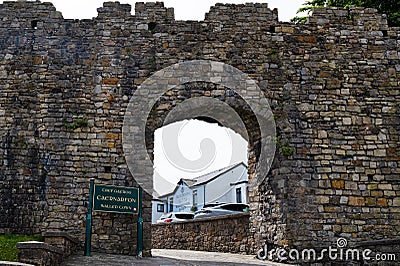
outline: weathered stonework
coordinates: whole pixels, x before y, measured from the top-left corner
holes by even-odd
[[[63,253],[63,257],[67,257],[73,253],[76,249],[79,243],[79,241],[66,233],[60,232],[47,232],[43,234],[44,238],[44,243],[59,248]]]
[[[375,259],[378,252],[380,261],[371,261],[364,264],[369,265],[374,265],[378,264],[383,265],[398,265],[398,259],[400,255],[400,239],[398,238],[396,239],[387,239],[371,241],[363,241],[356,244],[356,247],[363,250],[368,249],[372,251],[371,257]]]
[[[60,249],[51,245],[42,242],[32,241],[22,242],[17,243],[16,247],[18,248],[18,261],[22,263],[28,263],[33,265],[42,266],[53,266],[60,265],[63,257],[63,251]]]
[[[152,247],[160,249],[168,248],[218,252],[223,252],[249,254],[249,249],[252,239],[249,229],[249,213],[227,216],[213,217],[190,221],[167,224],[152,224]]]
[[[183,61],[200,59],[224,62],[241,70],[258,82],[274,112],[278,135],[276,159],[264,183],[259,187],[250,182],[250,230],[253,240],[249,242],[249,250],[254,253],[266,242],[294,247],[326,247],[335,243],[337,237],[346,237],[352,244],[360,241],[400,237],[400,175],[399,118],[400,32],[398,28],[388,28],[385,17],[372,9],[317,9],[305,25],[278,22],[276,10],[271,11],[266,4],[216,5],[207,13],[204,21],[175,21],[172,9],[165,8],[162,3],[137,3],[134,16],[130,14],[131,6],[106,2],[94,20],[67,20],[49,3],[17,1],[0,4],[0,131],[2,160],[0,166],[0,232],[38,233],[63,230],[83,241],[90,178],[96,178],[96,182],[118,185],[135,186],[136,182],[129,172],[123,155],[121,139],[123,115],[133,93],[142,82],[156,71]],[[136,216],[99,213],[94,215],[93,246],[101,251],[134,254],[136,247]],[[204,90],[198,93],[186,93],[184,85],[167,95],[153,108],[160,113],[148,121],[147,148],[152,153],[152,135],[175,100],[198,96],[219,97],[229,88]],[[249,178],[255,177],[255,164],[259,155],[256,123],[248,111],[243,119],[253,137],[249,143]],[[145,195],[145,249],[150,249],[150,196]]]
[[[70,255],[75,251],[79,242],[68,234],[64,232],[45,232],[44,235],[44,242],[32,241],[25,242],[21,242],[17,243],[16,247],[18,250],[18,261],[21,263],[29,263],[29,265],[45,266],[56,265],[60,265],[63,260]]]

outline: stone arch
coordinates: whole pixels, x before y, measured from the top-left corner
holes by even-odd
[[[268,171],[273,159],[275,151],[275,124],[272,112],[266,99],[254,80],[250,79],[248,75],[229,65],[219,62],[200,60],[195,60],[176,64],[158,71],[143,83],[133,96],[125,113],[123,131],[123,146],[128,167],[137,181],[147,192],[151,193],[153,187],[151,174],[153,170],[152,161],[148,151],[152,149],[146,146],[147,136],[157,128],[161,126],[160,121],[146,130],[146,126],[149,116],[157,102],[166,92],[181,85],[196,82],[206,82],[220,85],[236,93],[247,103],[255,117],[260,132],[258,137],[253,136],[249,143],[249,168],[250,186],[255,186],[263,181]],[[248,133],[253,133],[254,129],[246,129]]]
[[[217,120],[222,124],[240,134],[248,141],[248,159],[250,216],[249,225],[250,231],[255,234],[254,239],[258,242],[257,234],[260,218],[260,188],[267,185],[264,181],[274,159],[276,143],[275,135],[276,131],[274,117],[263,91],[258,88],[257,83],[246,74],[231,66],[223,63],[211,61],[195,60],[176,64],[158,71],[142,83],[131,99],[125,113],[123,128],[123,147],[128,167],[135,179],[149,194],[153,194],[153,172],[152,155],[155,130],[182,117],[174,115],[174,106],[168,106],[172,101],[164,96],[175,89],[184,93],[195,91],[191,97],[184,95],[183,99],[189,103],[197,103],[190,110],[203,110],[203,112],[193,112],[193,117],[201,115]],[[229,96],[224,98],[228,106],[219,105],[222,109],[230,108],[238,114],[239,120],[243,122],[243,126],[238,123],[231,123],[222,117],[216,117],[205,111],[204,105],[210,106],[211,102],[221,100],[223,94]],[[217,88],[215,96],[213,90],[200,93],[192,88],[201,85],[211,84],[224,88],[222,94]],[[236,101],[240,99],[247,104],[245,108],[231,108],[233,98]],[[184,109],[185,101],[180,101],[185,112],[175,112],[187,114],[188,108]],[[250,249],[254,250],[258,244],[252,243]],[[162,118],[157,116],[161,108]],[[271,193],[275,193],[271,187],[267,186]]]

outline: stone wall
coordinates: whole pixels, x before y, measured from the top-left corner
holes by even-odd
[[[263,184],[259,186],[254,185],[255,167],[259,155],[256,122],[248,111],[242,117],[253,138],[249,143],[250,205],[250,231],[254,237],[249,250],[254,253],[266,242],[295,247],[323,247],[334,243],[338,237],[345,237],[351,242],[399,237],[400,219],[399,75],[400,67],[399,28],[388,28],[385,17],[372,9],[316,9],[306,24],[278,23],[277,11],[268,9],[267,4],[217,5],[207,13],[204,21],[175,21],[172,9],[165,8],[162,3],[136,3],[135,16],[130,13],[131,6],[107,2],[99,10],[99,15],[91,20],[67,20],[49,3],[17,1],[3,3],[0,7],[0,129],[2,160],[0,166],[0,232],[36,233],[65,230],[83,242],[90,178],[96,178],[96,182],[116,185],[133,186],[137,184],[129,171],[124,158],[121,139],[123,116],[129,101],[140,84],[156,71],[180,62],[199,59],[219,61],[240,69],[256,81],[270,102],[277,126],[277,152],[272,168]],[[136,247],[136,216],[100,213],[94,215],[94,248],[104,251],[134,254]],[[196,96],[221,97],[221,88],[197,89],[192,94],[189,84],[163,96],[148,122],[147,142],[148,152],[152,156],[152,134],[176,101]],[[150,248],[150,195],[145,196],[145,248]]]
[[[42,242],[32,241],[26,242],[19,242],[16,246],[18,250],[18,261],[22,263],[27,263],[32,265],[43,266],[53,266],[60,265],[62,261],[63,255],[63,251],[60,249],[51,245]]]
[[[363,241],[356,244],[356,247],[361,250],[367,250],[367,249],[372,251],[370,256],[372,259],[365,264],[368,265],[397,265],[400,257],[400,238],[395,239],[387,239],[371,241]]]
[[[152,247],[159,249],[179,249],[218,252],[249,254],[250,250],[249,248],[252,241],[252,236],[249,230],[249,213],[239,214],[199,219],[183,222],[178,222],[166,224],[152,224]]]
[[[18,1],[20,2],[6,2],[0,6],[2,21],[0,28],[2,38],[0,76],[1,81],[0,118],[2,143],[1,186],[1,232],[36,233],[64,230],[77,237],[83,244],[90,178],[95,178],[97,183],[127,186],[136,186],[135,182],[127,168],[122,150],[121,138],[123,113],[128,103],[127,97],[132,93],[133,77],[139,75],[134,62],[139,62],[141,55],[136,55],[137,59],[126,58],[124,66],[117,62],[120,53],[109,35],[118,14],[114,14],[113,4],[101,8],[95,25],[90,21],[64,20],[51,4],[47,3]],[[128,254],[136,254],[136,216],[116,214],[95,213],[93,217],[93,249]],[[150,195],[145,195],[144,221],[151,221]],[[145,248],[149,249],[150,235],[145,234]]]
[[[21,263],[29,263],[29,265],[44,266],[53,266],[60,265],[63,260],[70,255],[77,249],[78,241],[66,233],[62,232],[48,232],[44,234],[44,242],[32,241],[25,242],[21,242],[17,243],[16,247],[18,250],[18,261]]]

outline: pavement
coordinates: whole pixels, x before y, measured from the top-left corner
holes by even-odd
[[[247,255],[224,253],[210,252],[167,249],[152,249],[152,257],[139,258],[132,256],[116,255],[96,253],[89,257],[86,257],[81,254],[70,255],[61,265],[64,266],[84,266],[88,265],[93,266],[121,266],[130,265],[153,266],[167,266],[180,265],[184,266],[205,265],[215,266],[234,265],[266,265],[270,266],[285,265],[287,264],[283,264],[259,260],[252,255]]]

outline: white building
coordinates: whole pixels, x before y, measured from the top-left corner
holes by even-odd
[[[164,202],[158,199],[154,198],[152,200],[152,222],[153,224],[157,222],[157,221],[165,212],[165,206]]]
[[[218,202],[231,203],[248,203],[248,193],[247,189],[248,177],[247,166],[243,163],[239,163],[211,172],[193,179],[181,179],[177,184],[174,190],[170,193],[158,197],[158,199],[153,199],[153,213],[152,217],[153,224],[163,213],[174,212],[188,212],[200,209],[207,203],[214,203]]]

